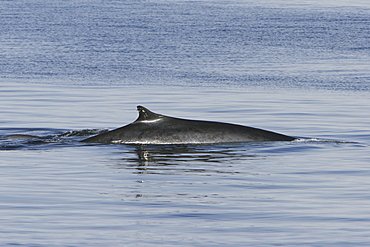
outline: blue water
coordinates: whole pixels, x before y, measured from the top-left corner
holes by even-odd
[[[0,193],[0,246],[294,246],[368,246],[370,239],[370,45],[370,4],[365,1],[282,1],[99,1],[95,0],[65,1],[17,1],[0,1]],[[222,121],[261,128],[301,138],[294,142],[251,143],[228,145],[142,146],[89,144],[77,142],[87,137],[134,121],[137,117],[136,107],[139,103],[158,113],[184,118]],[[27,134],[41,136],[35,140],[5,139],[10,134]]]

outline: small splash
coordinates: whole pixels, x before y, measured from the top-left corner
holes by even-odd
[[[62,138],[65,137],[85,137],[100,134],[104,133],[109,131],[109,129],[86,129],[82,130],[73,130],[65,132],[57,136]]]
[[[306,142],[317,143],[327,143],[348,144],[358,144],[358,142],[348,141],[332,140],[316,138],[298,138],[292,141],[293,142],[298,142],[302,143]]]
[[[78,143],[82,138],[101,133],[108,131],[108,129],[96,129],[74,130],[50,129],[38,129],[34,128],[20,129],[9,128],[3,129],[0,133],[0,150],[7,150],[30,149],[49,149],[58,146],[69,145],[72,143]]]

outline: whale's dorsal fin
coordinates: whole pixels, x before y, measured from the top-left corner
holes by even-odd
[[[139,113],[139,115],[135,122],[140,121],[153,121],[158,120],[164,117],[163,115],[157,114],[144,107],[139,105],[138,107],[137,105],[137,109]]]

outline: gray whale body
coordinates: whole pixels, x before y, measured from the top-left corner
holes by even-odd
[[[233,124],[210,121],[192,120],[171,117],[155,113],[142,106],[136,106],[140,116],[134,122],[122,127],[82,140],[82,142],[95,143],[109,143],[132,144],[207,144],[230,143],[277,141],[291,141],[297,138],[281,134],[256,128]]]

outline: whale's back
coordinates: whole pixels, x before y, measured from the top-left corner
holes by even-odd
[[[281,134],[256,128],[233,124],[209,121],[191,120],[170,117],[154,113],[143,107],[138,106],[139,116],[137,120],[130,124],[108,132],[84,140],[84,142],[111,143],[134,144],[197,144],[216,143],[249,142],[254,141],[258,142],[265,141],[290,141],[295,139],[295,138]]]

